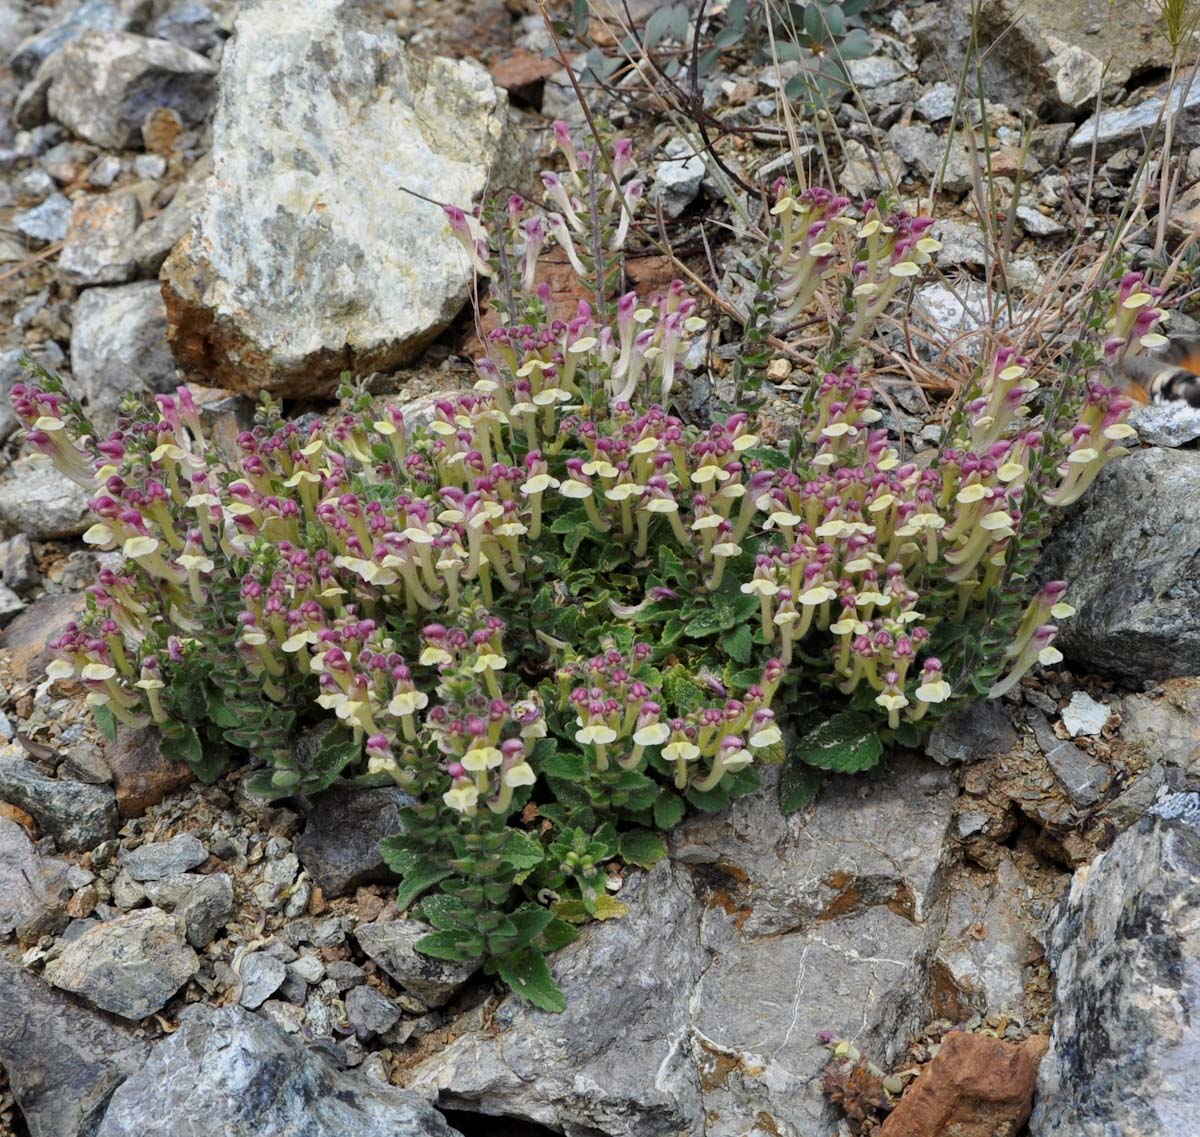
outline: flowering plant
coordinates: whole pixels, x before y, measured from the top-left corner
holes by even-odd
[[[648,296],[611,290],[602,260],[622,247],[639,194],[627,145],[617,141],[604,163],[559,131],[568,174],[542,176],[552,215],[510,200],[493,243],[483,219],[449,207],[446,220],[476,267],[508,282],[510,317],[486,337],[473,389],[437,403],[429,425],[411,426],[400,407],[347,386],[329,419],[289,420],[265,397],[255,424],[225,449],[210,435],[188,390],[126,405],[112,433],[100,438],[59,380],[42,370],[12,393],[28,440],[89,491],[96,520],[84,541],[117,554],[89,589],[86,613],[56,640],[51,679],[82,684],[104,728],[157,726],[167,747],[209,782],[249,751],[251,790],[275,798],[316,794],[338,777],[403,786],[413,801],[384,852],[401,879],[399,898],[433,925],[422,952],[483,965],[541,1008],[562,1009],[544,954],[572,938],[577,923],[619,915],[620,865],[651,866],[667,852],[661,836],[692,808],[714,811],[756,787],[759,766],[784,761],[784,725],[794,734],[780,790],[783,808],[796,809],[814,793],[814,773],[868,769],[890,743],[917,745],[927,724],[962,698],[1008,690],[1034,663],[1055,661],[1053,619],[1070,614],[1057,581],[1036,592],[1027,585],[1049,507],[1075,501],[1128,434],[1125,398],[1101,381],[1047,392],[1016,347],[995,349],[965,387],[935,463],[907,458],[882,425],[870,384],[849,358],[934,250],[927,220],[814,191],[777,190],[767,283],[782,325],[815,303],[841,308],[789,454],[765,443],[744,411],[692,424],[671,408],[686,349],[707,326],[681,282]],[[535,268],[547,233],[598,290],[569,320],[552,319]],[[1154,334],[1137,281],[1124,281],[1101,333],[1127,350]]]

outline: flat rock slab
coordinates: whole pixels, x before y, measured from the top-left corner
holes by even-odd
[[[434,930],[428,925],[416,920],[390,920],[357,925],[354,934],[362,950],[408,992],[430,1007],[442,1006],[460,989],[477,969],[480,961],[459,963],[432,958],[417,951],[414,944]]]
[[[1200,452],[1144,448],[1106,466],[1089,492],[1070,509],[1044,549],[1040,571],[1044,578],[1070,581],[1068,597],[1078,614],[1064,622],[1057,644],[1070,659],[1080,661],[1086,668],[1141,680],[1200,674],[1200,520]]]
[[[159,1010],[199,968],[200,960],[185,941],[183,921],[154,908],[137,910],[92,927],[68,944],[61,955],[46,966],[46,978],[53,986],[81,995],[96,1007],[136,1022]]]
[[[452,236],[442,210],[421,197],[468,208],[488,182],[494,160],[506,144],[507,99],[474,62],[410,57],[396,34],[369,20],[352,0],[267,1],[242,10],[223,58],[212,154],[213,168],[193,231],[177,246],[162,268],[172,350],[187,379],[253,395],[262,389],[287,397],[329,396],[344,369],[361,374],[386,370],[414,357],[456,316],[468,297],[470,270],[465,254]]]
[[[511,994],[490,1014],[485,1031],[463,1027],[461,1035],[411,1070],[412,1085],[437,1089],[446,1106],[528,1119],[565,1133],[603,1133],[607,1137],[671,1137],[703,1131],[707,1137],[834,1132],[837,1124],[816,1086],[828,1054],[817,1033],[832,1029],[886,1066],[930,1015],[929,965],[941,932],[951,847],[949,832],[956,790],[951,773],[911,759],[883,768],[875,778],[834,779],[815,806],[781,819],[769,784],[718,816],[695,818],[673,836],[671,856],[648,873],[629,875],[618,897],[630,907],[627,916],[586,927],[578,940],[550,957],[551,969],[567,1000],[562,1015],[544,1014]]]
[[[150,1046],[132,1028],[100,1012],[87,1008],[9,961],[0,958],[0,1061],[5,1067],[16,1102],[33,1137],[75,1137],[92,1132],[114,1088],[142,1065]]]
[[[10,466],[0,486],[0,530],[24,533],[33,540],[63,540],[81,535],[91,522],[87,506],[88,494],[79,486],[61,473],[41,454],[20,458]]]
[[[115,1092],[95,1137],[460,1137],[430,1105],[420,1097],[353,1071],[342,1071],[327,1053],[307,1047],[269,1022],[238,1007],[215,1008],[198,1005],[185,1010],[179,1030],[159,1042],[144,1067]]]
[[[207,859],[208,853],[203,843],[190,834],[180,834],[168,841],[147,843],[129,851],[121,850],[120,863],[135,881],[155,881],[185,872],[201,864]]]

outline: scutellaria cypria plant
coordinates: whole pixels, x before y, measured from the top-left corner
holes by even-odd
[[[1126,398],[1102,382],[1039,384],[1018,344],[995,349],[966,382],[936,462],[913,460],[882,427],[870,382],[848,361],[936,250],[927,218],[781,184],[769,214],[762,281],[781,329],[819,300],[831,317],[825,371],[811,375],[802,424],[787,451],[764,443],[744,411],[696,424],[673,412],[685,351],[707,325],[682,283],[645,296],[609,288],[640,192],[628,143],[584,150],[560,127],[566,172],[543,175],[548,211],[515,197],[489,215],[446,209],[449,228],[497,288],[506,320],[486,337],[473,389],[436,403],[431,420],[414,426],[398,406],[347,386],[335,414],[291,422],[265,397],[255,423],[225,451],[207,431],[189,390],[128,404],[111,435],[98,437],[60,381],[42,370],[12,395],[28,441],[92,494],[88,544],[121,553],[88,590],[87,611],[56,640],[51,679],[81,683],[105,730],[150,727],[208,783],[249,758],[248,788],[270,799],[320,793],[336,779],[403,786],[413,801],[384,852],[401,879],[398,901],[432,925],[421,952],[482,965],[542,1009],[564,1006],[544,957],[590,920],[618,917],[621,865],[650,867],[666,853],[662,836],[691,809],[716,812],[756,788],[762,765],[783,763],[781,805],[798,809],[826,771],[853,772],[876,765],[888,744],[916,746],[930,722],[970,698],[1007,691],[1036,663],[1056,662],[1054,619],[1071,613],[1059,581],[1034,590],[1029,576],[1050,508],[1077,500],[1128,435]],[[1158,294],[1132,275],[1099,299],[1096,318],[1076,331],[1100,359],[1153,343]],[[550,238],[597,292],[567,320],[551,318],[536,261]]]

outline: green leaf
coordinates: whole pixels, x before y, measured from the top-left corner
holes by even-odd
[[[854,711],[842,711],[823,722],[800,739],[794,752],[796,758],[812,766],[841,773],[860,772],[876,765],[884,750],[872,720],[865,715]]]
[[[790,761],[783,768],[778,788],[778,800],[780,811],[785,815],[796,812],[813,800],[824,781],[823,773],[798,761]]]
[[[679,663],[663,673],[662,681],[663,693],[669,705],[675,708],[680,717],[685,715],[708,704],[708,699],[704,691],[692,681],[689,669]]]
[[[435,932],[423,937],[414,944],[414,949],[424,955],[434,958],[456,962],[469,962],[478,957],[479,952],[470,950],[474,945],[464,944],[464,934],[456,929]]]
[[[731,797],[728,787],[726,783],[728,779],[723,779],[714,789],[707,791],[699,791],[694,788],[689,788],[686,795],[688,801],[703,812],[714,813],[719,812],[729,805]]]
[[[417,897],[452,874],[452,869],[420,854],[407,850],[395,848],[395,838],[388,838],[381,842],[379,848],[386,864],[402,878],[396,897],[396,906],[401,909],[409,907]]]
[[[753,650],[753,635],[749,625],[745,624],[733,629],[722,636],[720,642],[722,647],[734,662],[742,664],[749,664]]]
[[[241,722],[239,715],[229,707],[220,693],[208,687],[205,692],[208,719],[216,726],[222,730],[235,728],[239,726]]]
[[[660,830],[670,830],[681,821],[686,811],[686,807],[682,798],[664,787],[659,792],[653,807],[653,815],[654,823]]]
[[[117,720],[112,711],[105,705],[96,704],[93,708],[94,719],[104,738],[110,742],[115,742],[117,735]]]
[[[578,929],[556,916],[543,930],[541,938],[543,947],[547,952],[557,950],[574,941],[579,935]]]
[[[331,785],[341,774],[346,767],[359,759],[362,753],[362,740],[355,737],[354,732],[340,723],[316,736],[315,745],[306,745],[307,735],[298,738],[294,747],[296,758],[304,776],[304,787],[306,792],[315,794]]]
[[[530,904],[523,906],[512,913],[510,918],[517,931],[516,941],[510,950],[521,950],[531,945],[555,919],[554,913],[549,909]]]
[[[622,859],[627,863],[648,869],[667,855],[666,845],[658,834],[646,829],[634,829],[620,835],[619,850]]]
[[[503,849],[500,854],[502,861],[511,868],[518,872],[528,871],[541,863],[544,858],[544,852],[540,843],[535,839],[521,830],[511,829],[507,833]]]
[[[561,1013],[566,1007],[565,998],[555,982],[544,957],[535,947],[499,957],[495,960],[497,972],[512,991],[542,1010],[553,1013]]]
[[[574,781],[581,781],[586,777],[587,767],[585,757],[578,753],[558,751],[539,757],[535,756],[536,768],[538,772],[549,778],[561,778]]]
[[[843,41],[838,45],[841,57],[846,60],[854,60],[870,56],[874,50],[874,45],[870,35],[863,28],[852,28]]]

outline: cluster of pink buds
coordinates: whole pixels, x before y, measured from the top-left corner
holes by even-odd
[[[875,202],[867,202],[863,220],[856,233],[859,243],[853,270],[854,285],[852,293],[856,304],[855,318],[848,334],[849,343],[861,339],[874,324],[903,282],[919,275],[941,244],[928,233],[935,220],[931,217],[915,217],[902,210],[883,218]]]
[[[1044,498],[1049,505],[1061,507],[1076,501],[1086,491],[1109,460],[1130,453],[1121,442],[1137,436],[1135,430],[1125,419],[1135,403],[1117,386],[1108,385],[1094,380],[1089,382],[1079,422],[1060,439],[1067,451],[1065,459],[1057,468],[1061,481],[1058,486],[1044,492]]]
[[[774,185],[775,201],[771,211],[780,232],[777,265],[780,280],[775,289],[776,321],[784,326],[791,323],[810,305],[818,286],[835,268],[839,255],[838,230],[854,229],[856,222],[843,212],[850,203],[848,198],[834,195],[823,187],[814,187],[799,193],[792,192],[785,179],[779,178]]]
[[[672,768],[674,785],[681,792],[691,790],[702,793],[716,789],[726,774],[735,774],[751,765],[757,756],[779,745],[783,737],[770,703],[784,675],[784,666],[780,660],[771,660],[765,665],[761,682],[750,687],[742,698],[729,698],[721,705],[696,709],[685,716],[673,717],[661,725],[666,735],[660,758]]]
[[[1129,272],[1122,279],[1113,300],[1112,308],[1104,325],[1104,358],[1106,363],[1113,363],[1165,345],[1168,340],[1157,328],[1169,313],[1157,304],[1163,293],[1163,289],[1149,284],[1142,272]]]
[[[78,434],[79,421],[67,397],[63,393],[46,391],[21,383],[13,385],[11,392],[13,411],[24,428],[27,440],[39,451],[48,457],[63,474],[87,490],[94,490],[96,485],[95,471],[88,452],[79,446],[74,436]]]
[[[50,640],[48,646],[57,655],[47,668],[47,679],[57,682],[76,679],[86,688],[88,705],[106,707],[118,720],[131,727],[142,727],[165,720],[159,694],[164,685],[156,656],[148,655],[137,665],[126,653],[122,630],[112,618],[69,623],[62,633]]]
[[[1049,620],[1065,618],[1074,614],[1075,608],[1061,599],[1067,588],[1066,582],[1054,581],[1046,584],[1031,601],[1018,628],[1013,643],[1005,650],[1005,659],[1012,661],[1007,675],[990,690],[989,697],[998,698],[1016,685],[1036,662],[1048,667],[1062,660],[1062,653],[1052,645],[1059,628]]]

